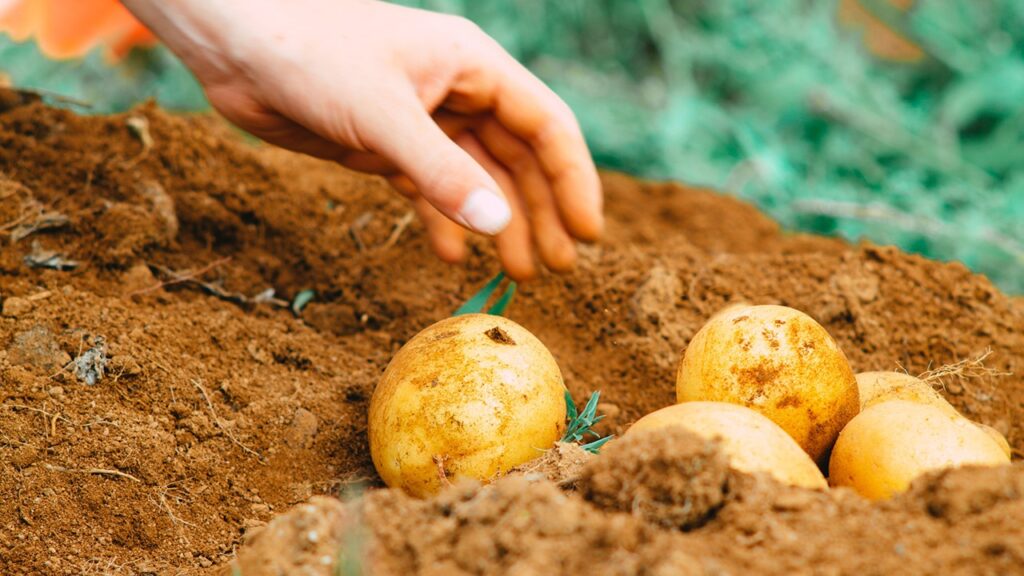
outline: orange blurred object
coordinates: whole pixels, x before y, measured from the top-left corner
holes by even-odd
[[[120,59],[136,46],[150,46],[157,43],[157,39],[125,8],[116,0],[0,0],[0,31],[9,34],[15,41],[23,41],[34,36],[41,51],[49,57],[59,59],[81,57],[98,46],[106,47],[111,58]]]
[[[840,0],[838,11],[839,20],[844,25],[863,28],[864,36],[863,41],[870,52],[876,56],[887,60],[910,63],[920,61],[924,56],[923,50],[909,39],[901,35],[890,27],[886,23],[857,0]],[[906,12],[912,8],[915,0],[888,0],[888,3],[901,12]]]

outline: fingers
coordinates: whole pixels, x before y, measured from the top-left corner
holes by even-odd
[[[421,196],[417,192],[415,186],[409,178],[403,175],[397,175],[387,179],[393,186],[412,201],[415,211],[426,229],[431,248],[440,259],[449,263],[460,263],[466,256],[465,242],[465,229],[442,214]]]
[[[506,129],[531,147],[549,183],[562,219],[572,234],[581,240],[594,241],[600,236],[603,226],[601,189],[596,170],[577,122],[569,107],[538,79],[499,47],[483,52],[475,70],[459,83],[446,106],[464,113],[490,110]]]
[[[524,213],[523,207],[516,191],[516,183],[506,169],[488,153],[484,146],[470,133],[464,133],[456,138],[456,143],[470,154],[497,182],[508,199],[512,212],[512,217],[509,224],[494,240],[503,268],[512,279],[518,281],[529,280],[536,276],[537,271],[533,256],[530,228]]]
[[[427,113],[413,95],[393,97],[379,114],[368,113],[362,117],[368,120],[358,127],[359,136],[371,150],[385,158],[411,179],[422,197],[446,216],[478,232],[494,236],[506,228],[512,217],[512,210],[493,178],[470,155],[451,140]]]
[[[547,179],[531,148],[508,132],[494,118],[481,123],[474,132],[493,157],[510,171],[515,181],[515,188],[525,207],[533,237],[542,261],[548,269],[558,272],[571,271],[576,259],[575,243],[566,230]]]
[[[596,241],[603,230],[602,199],[599,179],[584,139],[574,117],[568,107],[544,85],[513,60],[506,81],[501,84],[495,98],[494,115],[511,132],[531,145],[540,164],[549,181],[563,220],[574,236],[587,241]]]
[[[441,213],[426,200],[421,195],[412,200],[417,214],[426,227],[430,245],[435,254],[442,260],[449,263],[460,263],[466,258],[465,229]]]

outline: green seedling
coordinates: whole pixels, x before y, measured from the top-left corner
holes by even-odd
[[[566,432],[561,441],[568,443],[574,443],[583,442],[588,434],[597,439],[588,443],[584,443],[581,447],[590,453],[597,454],[602,446],[614,437],[610,435],[603,438],[591,428],[606,416],[596,414],[600,393],[599,391],[593,393],[582,411],[578,411],[570,393],[567,389],[565,395],[568,423]]]
[[[504,273],[499,273],[481,289],[454,312],[453,316],[475,313],[485,313],[493,315],[503,315],[514,295],[516,290],[516,285],[515,281],[509,281],[504,292],[494,305],[484,311],[487,303],[505,278]]]
[[[297,293],[290,305],[290,308],[295,315],[299,316],[304,307],[315,297],[315,290],[307,289]]]

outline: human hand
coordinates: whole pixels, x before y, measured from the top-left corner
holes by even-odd
[[[537,274],[536,256],[549,269],[566,272],[576,260],[575,240],[595,241],[603,227],[600,182],[579,128],[568,106],[476,26],[460,18],[366,0],[225,0],[211,3],[198,0],[124,0],[125,5],[150,27],[197,75],[214,107],[237,126],[271,143],[385,177],[412,201],[428,232],[433,250],[445,261],[458,262],[465,256],[465,228],[493,236],[503,266],[512,279],[525,280]]]

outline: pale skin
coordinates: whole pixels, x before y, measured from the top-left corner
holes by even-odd
[[[340,163],[349,168],[386,177],[411,202],[426,228],[432,249],[443,261],[460,262],[466,255],[466,234],[470,231],[492,236],[503,268],[514,280],[532,279],[543,267],[558,272],[570,270],[576,259],[576,243],[597,241],[603,226],[600,182],[576,120],[568,106],[481,30],[465,19],[368,0],[124,0],[124,4],[194,71],[214,107],[232,123],[272,144]]]

